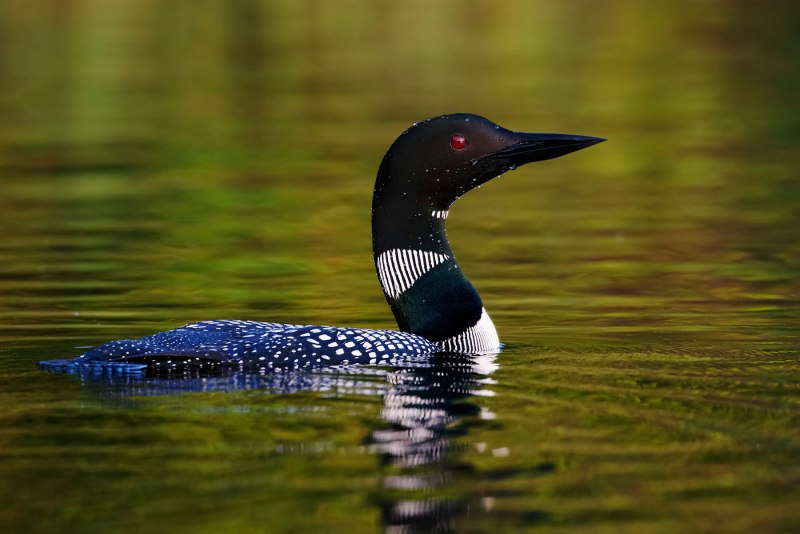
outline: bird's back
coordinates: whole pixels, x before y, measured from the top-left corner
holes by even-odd
[[[56,360],[41,363],[46,367],[56,368],[74,365],[90,365],[111,366],[125,364],[133,366],[146,364],[155,368],[167,369],[183,367],[194,364],[224,363],[269,368],[298,368],[356,364],[391,365],[407,359],[436,352],[438,348],[431,342],[417,335],[397,331],[321,326],[297,325],[239,320],[215,320],[194,323],[141,338],[116,340],[98,346],[72,360]]]

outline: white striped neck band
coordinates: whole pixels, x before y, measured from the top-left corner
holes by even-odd
[[[397,298],[411,287],[425,274],[436,266],[446,261],[450,257],[445,254],[429,251],[402,249],[391,249],[380,254],[376,261],[380,282],[386,294],[393,298]]]

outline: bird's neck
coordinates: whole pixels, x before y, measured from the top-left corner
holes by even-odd
[[[495,350],[500,346],[495,328],[483,307],[480,296],[458,265],[446,236],[445,223],[448,213],[447,207],[416,203],[402,195],[385,198],[376,186],[372,215],[373,250],[377,273],[386,298],[401,330],[416,334],[435,342],[444,350],[456,352],[486,352]]]

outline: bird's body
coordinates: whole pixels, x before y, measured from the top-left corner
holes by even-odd
[[[401,331],[298,325],[233,320],[203,321],[138,339],[113,341],[97,347],[72,360],[41,362],[46,367],[125,364],[169,368],[206,362],[279,368],[291,368],[357,364],[395,364],[438,352],[486,353],[500,349],[499,336],[478,294],[457,263],[444,232],[450,205],[464,193],[503,173],[525,163],[557,157],[597,143],[603,139],[584,136],[512,132],[474,114],[444,115],[415,124],[397,139],[384,158],[377,175],[372,206],[373,251],[378,278]]]
[[[364,364],[394,365],[419,355],[433,353],[438,349],[431,342],[413,334],[395,331],[324,326],[298,325],[236,320],[216,320],[189,324],[176,329],[157,333],[143,338],[118,340],[101,345],[80,356],[77,360],[88,362],[114,361],[135,364],[147,364],[160,368],[173,368],[207,362],[241,362],[269,368],[288,368]]]

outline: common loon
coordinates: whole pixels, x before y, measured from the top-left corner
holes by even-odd
[[[498,334],[476,290],[459,267],[444,233],[449,207],[461,196],[484,183],[523,164],[555,158],[604,141],[602,138],[574,135],[517,132],[507,130],[482,117],[470,114],[449,114],[413,124],[391,146],[379,166],[372,203],[372,234],[374,260],[380,284],[401,331],[283,324],[235,320],[221,320],[197,322],[142,338],[112,341],[96,347],[73,359],[40,362],[46,368],[128,365],[137,367],[172,368],[217,362],[272,368],[299,368],[354,364],[393,364],[440,352],[485,353],[500,349]]]

